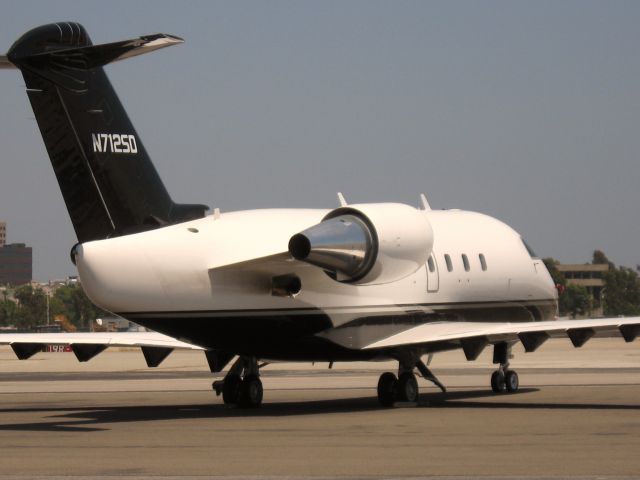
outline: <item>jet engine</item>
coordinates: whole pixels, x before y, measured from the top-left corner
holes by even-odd
[[[392,282],[408,276],[424,265],[432,251],[433,243],[433,230],[424,212],[403,204],[382,203],[354,205],[333,210],[319,223],[291,237],[289,244],[289,251],[294,258],[324,269],[331,277],[340,282],[356,284],[379,284]]]

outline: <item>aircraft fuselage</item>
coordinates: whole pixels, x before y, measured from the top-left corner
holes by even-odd
[[[433,231],[433,248],[428,261],[411,274],[391,283],[359,285],[338,282],[320,268],[289,258],[283,261],[269,260],[273,256],[282,255],[291,236],[321,221],[330,210],[277,209],[230,212],[137,234],[84,243],[77,251],[77,265],[83,286],[92,300],[102,307],[155,330],[208,348],[229,350],[266,358],[333,360],[369,358],[370,353],[359,350],[366,344],[418,324],[430,322],[513,322],[550,320],[557,316],[557,292],[543,262],[531,255],[519,234],[503,223],[486,215],[458,210],[421,210]],[[293,296],[273,295],[273,276],[295,274],[302,284],[299,293]],[[457,348],[455,344],[433,344],[429,351]]]

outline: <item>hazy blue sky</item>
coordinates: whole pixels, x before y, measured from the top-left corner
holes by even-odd
[[[24,1],[4,3],[0,20],[0,50],[5,50],[26,30],[51,21],[74,20],[84,24],[96,44],[160,31],[185,37],[185,44],[107,67],[107,72],[175,201],[203,202],[224,211],[260,207],[336,207],[335,191],[342,191],[350,202],[398,201],[417,205],[419,192],[425,192],[434,208],[461,208],[489,213],[518,229],[540,255],[553,256],[565,262],[587,262],[594,248],[603,249],[615,262],[634,267],[640,260],[640,2],[538,1],[402,2],[347,1],[289,2]],[[0,219],[8,221],[8,240],[33,245],[35,277],[42,280],[75,273],[67,252],[76,241],[18,71],[0,71]]]

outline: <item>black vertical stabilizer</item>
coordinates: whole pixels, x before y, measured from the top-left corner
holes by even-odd
[[[157,228],[166,225],[203,217],[207,209],[204,205],[175,204],[169,195],[102,68],[107,63],[183,42],[178,37],[158,34],[125,41],[93,46],[84,28],[73,21],[41,26],[29,31],[14,43],[7,55],[8,62],[20,69],[26,82],[27,92],[79,242],[101,239]]]

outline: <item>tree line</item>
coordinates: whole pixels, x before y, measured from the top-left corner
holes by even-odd
[[[72,284],[59,286],[48,300],[48,310],[47,306],[47,293],[39,286],[25,285],[16,288],[12,291],[6,290],[0,293],[0,326],[15,327],[20,330],[28,331],[36,326],[58,323],[64,331],[90,330],[94,327],[93,323],[96,318],[111,315],[94,305],[86,295],[80,284]]]
[[[640,279],[637,271],[627,267],[621,266],[617,267],[614,263],[610,261],[602,251],[595,250],[593,256],[591,264],[595,265],[604,264],[609,266],[609,270],[603,273],[602,278],[604,285],[602,297],[600,302],[592,297],[584,286],[569,284],[563,273],[556,268],[559,262],[552,258],[547,258],[543,260],[548,269],[559,292],[559,308],[561,316],[570,316],[574,317],[587,315],[592,311],[598,308],[602,308],[604,316],[610,317],[615,316],[635,316],[640,315]]]

